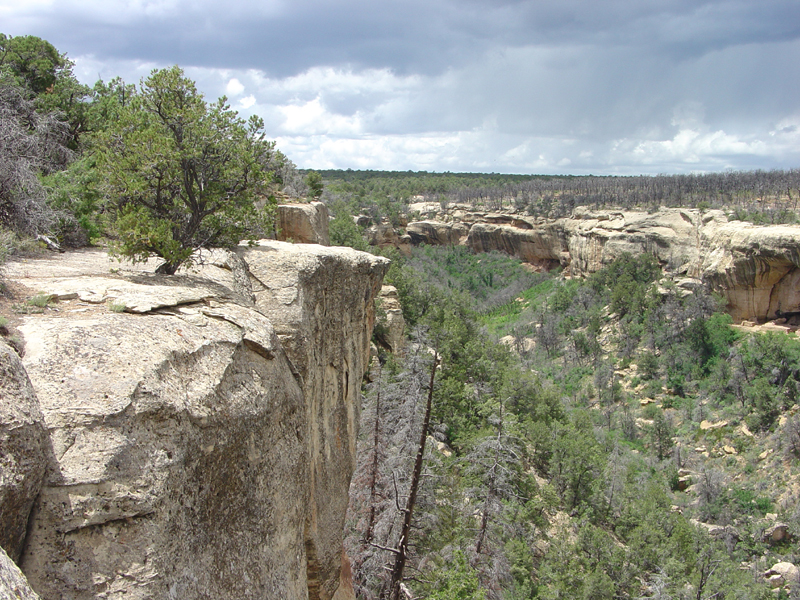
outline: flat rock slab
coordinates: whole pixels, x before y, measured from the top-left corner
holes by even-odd
[[[212,285],[208,282],[198,282],[181,276],[161,276],[149,274],[129,275],[127,279],[108,277],[87,276],[63,279],[38,280],[36,290],[51,295],[57,300],[65,300],[78,299],[84,302],[97,304],[110,303],[118,306],[120,310],[136,313],[146,313],[156,309],[194,303],[231,294],[230,290]]]
[[[158,258],[135,264],[127,262],[122,262],[109,256],[106,250],[95,248],[78,250],[62,253],[46,253],[40,257],[19,259],[13,258],[4,266],[6,277],[25,283],[25,279],[50,279],[56,277],[72,277],[76,276],[134,272],[153,272],[162,261]]]

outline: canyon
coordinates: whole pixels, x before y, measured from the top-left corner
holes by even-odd
[[[667,273],[688,287],[702,283],[724,298],[734,321],[751,320],[761,322],[776,318],[778,312],[797,311],[800,304],[800,225],[759,226],[729,219],[722,210],[666,208],[655,211],[592,210],[585,207],[576,208],[568,218],[549,219],[510,212],[481,211],[466,205],[441,206],[437,203],[421,203],[409,205],[410,222],[398,230],[385,223],[369,226],[366,231],[371,244],[384,247],[393,246],[404,252],[418,244],[463,245],[477,252],[499,251],[514,256],[538,269],[561,268],[566,276],[583,277],[598,270],[625,253],[654,255]]]
[[[53,301],[39,312],[25,308],[17,324],[19,354],[0,342],[0,443],[3,449],[0,488],[0,587],[14,598],[276,598],[320,600],[353,600],[348,561],[342,550],[343,529],[356,450],[361,381],[368,366],[377,298],[386,321],[379,337],[388,350],[402,347],[402,312],[395,289],[380,287],[390,261],[346,248],[327,247],[327,209],[321,203],[281,209],[282,238],[306,244],[267,240],[200,254],[196,264],[174,276],[155,275],[153,261],[139,265],[120,264],[94,249],[9,262],[4,273],[23,298],[43,294]],[[420,216],[398,231],[384,223],[366,229],[374,244],[407,250],[414,244],[464,245],[477,252],[503,251],[538,269],[560,268],[567,277],[587,276],[625,253],[653,253],[678,286],[705,285],[721,294],[735,320],[769,320],[799,307],[800,226],[758,226],[729,219],[723,212],[673,208],[652,212],[576,209],[569,218],[551,219],[425,204],[409,207]]]

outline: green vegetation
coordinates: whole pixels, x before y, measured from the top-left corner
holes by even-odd
[[[663,278],[657,263],[650,256],[624,256],[586,280],[561,280],[557,274],[532,275],[506,256],[469,255],[463,248],[421,248],[394,263],[387,280],[398,288],[416,342],[405,357],[387,356],[380,376],[369,386],[364,403],[359,465],[353,489],[348,545],[360,598],[379,598],[391,555],[397,529],[395,497],[404,498],[430,358],[427,347],[436,348],[442,360],[436,378],[430,435],[440,446],[428,450],[414,521],[409,589],[418,597],[499,598],[766,598],[772,595],[760,574],[794,547],[771,545],[763,537],[768,512],[778,510],[795,531],[800,528],[798,500],[777,502],[785,488],[747,464],[768,445],[790,449],[792,477],[800,477],[800,418],[778,426],[777,419],[794,405],[800,378],[800,341],[784,334],[741,335],[734,331],[715,299],[699,289],[689,294]],[[721,527],[714,536],[691,519]],[[702,430],[699,423],[717,420],[721,425]]]
[[[121,313],[125,311],[126,306],[125,304],[112,301],[109,301],[107,304],[108,309],[112,312],[117,313]]]
[[[79,84],[72,73],[72,62],[47,42],[33,36],[0,36],[0,233],[24,236],[48,236],[69,247],[102,242],[121,258],[139,262],[153,255],[165,260],[158,270],[171,275],[199,249],[236,244],[242,239],[270,235],[277,195],[282,189],[316,198],[323,194],[323,181],[318,173],[309,173],[304,181],[291,162],[266,139],[259,117],[242,120],[223,98],[208,104],[179,67],[155,70],[136,87],[117,78],[107,83],[99,81],[91,88]],[[11,245],[1,243],[4,254]]]
[[[139,94],[118,111],[117,118],[98,136],[95,148],[102,191],[110,200],[105,206],[114,214],[114,225],[118,238],[112,249],[115,254],[134,261],[144,261],[152,254],[165,259],[159,271],[172,275],[198,248],[234,245],[249,233],[264,232],[270,225],[272,204],[257,212],[255,205],[257,197],[265,193],[268,180],[265,166],[275,144],[264,141],[263,122],[254,116],[246,123],[231,110],[223,98],[208,106],[191,80],[187,79],[179,67],[152,72],[143,83]]]

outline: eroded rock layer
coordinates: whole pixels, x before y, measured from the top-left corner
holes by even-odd
[[[478,252],[501,251],[541,268],[563,267],[568,275],[581,276],[597,271],[626,252],[634,254],[649,253],[656,256],[665,269],[674,273],[701,279],[728,301],[728,310],[736,320],[748,319],[761,320],[776,318],[777,311],[792,312],[800,310],[800,226],[757,226],[739,221],[729,221],[722,211],[702,211],[695,209],[662,209],[656,212],[576,209],[570,218],[548,219],[523,215],[472,211],[462,205],[443,210],[431,203],[410,206],[427,220],[409,223],[405,237],[415,244],[465,245]],[[378,245],[391,244],[391,236],[371,240]]]

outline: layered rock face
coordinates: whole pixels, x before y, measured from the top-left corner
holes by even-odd
[[[402,355],[405,348],[405,321],[397,290],[393,285],[383,285],[380,291],[379,300],[380,313],[377,318],[381,326],[376,332],[380,337],[380,342],[389,351],[395,354]]]
[[[783,225],[769,226],[757,226],[736,222],[727,222],[714,220],[701,230],[701,246],[703,250],[701,258],[690,272],[708,282],[712,288],[722,293],[728,302],[728,310],[736,320],[743,319],[761,320],[775,317],[778,310],[785,312],[794,312],[800,310],[800,227]]]
[[[167,278],[147,273],[95,274],[66,278],[39,277],[48,270],[37,266],[32,277],[19,280],[31,289],[59,295],[58,312],[27,316],[21,328],[26,344],[24,364],[38,397],[47,431],[48,470],[32,514],[21,567],[41,598],[245,598],[330,599],[339,589],[342,531],[355,450],[360,378],[367,364],[375,298],[388,261],[351,250],[264,242],[256,247],[240,247],[235,253],[211,255],[197,272]]]
[[[729,221],[722,211],[701,211],[694,209],[662,209],[654,213],[616,210],[594,211],[578,207],[569,218],[550,220],[511,214],[469,212],[465,207],[456,206],[433,217],[437,206],[414,205],[428,220],[408,223],[407,234],[414,243],[465,245],[477,252],[500,251],[542,268],[563,267],[569,275],[582,276],[595,272],[625,253],[651,253],[668,271],[702,280],[727,299],[729,311],[735,320],[747,319],[762,320],[776,317],[776,311],[789,312],[800,310],[800,226],[758,226],[738,221]]]

